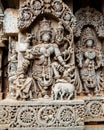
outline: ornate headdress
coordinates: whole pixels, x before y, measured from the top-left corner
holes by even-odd
[[[93,29],[89,27],[88,27],[84,29],[81,36],[81,44],[85,44],[87,40],[93,40],[94,42],[95,43],[96,43],[95,39],[96,41],[96,35]]]
[[[38,38],[39,40],[43,40],[41,39],[42,37],[42,35],[48,32],[52,38],[53,28],[51,27],[51,23],[48,19],[47,21],[45,18],[40,22],[39,29],[38,34],[39,32]]]
[[[52,27],[51,29],[51,23],[48,19],[47,21],[45,18],[40,22],[40,29],[39,27],[40,31],[40,32],[49,31],[51,31]]]

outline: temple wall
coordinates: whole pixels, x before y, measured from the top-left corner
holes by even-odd
[[[104,130],[104,1],[102,0],[14,0],[16,1],[8,0],[0,0],[0,130],[54,130],[100,130]]]

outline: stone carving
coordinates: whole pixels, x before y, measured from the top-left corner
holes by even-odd
[[[3,124],[1,125],[5,124],[3,125],[8,124],[12,121],[13,118],[15,118],[15,113],[16,107],[14,106],[15,107],[11,107],[7,106],[9,107],[3,106],[1,104],[0,109],[0,125]]]
[[[74,44],[70,41],[68,41],[68,36],[65,40],[64,35],[64,29],[63,25],[59,22],[59,25],[57,29],[56,30],[56,37],[54,37],[55,33],[54,29],[52,28],[51,23],[49,20],[43,19],[40,23],[38,34],[37,41],[38,44],[34,46],[30,49],[28,49],[25,51],[23,63],[22,64],[23,74],[25,74],[25,72],[31,63],[31,60],[34,60],[33,64],[32,77],[35,83],[38,87],[40,90],[42,94],[41,96],[47,97],[47,90],[52,86],[55,81],[56,83],[56,79],[60,78],[64,77],[63,72],[64,74],[64,70],[68,68],[71,69],[71,64],[74,66],[74,63],[71,58],[72,58],[74,50],[73,51],[72,44]],[[66,45],[61,49],[64,49],[62,55],[60,49],[59,46],[65,42],[67,42],[65,43]],[[62,34],[63,39],[60,39],[59,35],[57,34],[61,32]],[[26,40],[26,43],[29,43],[29,41]],[[35,85],[34,88],[35,86],[35,90],[37,89]],[[72,80],[68,81],[66,82],[72,82],[70,81]],[[73,89],[72,91],[74,91],[74,86]],[[53,56],[53,60],[51,59]],[[57,41],[56,39],[57,36]],[[67,46],[70,45],[69,47]],[[35,37],[34,35],[33,37]],[[73,38],[72,36],[71,38]],[[69,66],[69,62],[70,64]],[[18,70],[17,71],[18,73]],[[70,76],[69,77],[70,79]],[[35,93],[36,95],[36,92]]]
[[[58,27],[56,29],[52,27],[52,25],[51,21],[45,19],[45,18],[40,22],[37,34],[36,36],[34,32],[28,35],[26,39],[23,44],[19,47],[20,52],[23,56],[24,60],[22,62],[22,67],[17,69],[16,80],[15,84],[16,88],[15,92],[14,97],[22,99],[26,99],[26,100],[34,97],[33,95],[38,98],[39,97],[46,97],[51,96],[52,86],[54,87],[55,83],[58,78],[63,79],[64,79],[64,71],[69,68],[70,70],[71,66],[74,66],[73,56],[74,52],[73,47],[73,30],[75,26],[75,20],[74,16],[68,6],[63,3],[63,2],[58,0],[52,1],[33,0],[31,1],[23,4],[19,10],[18,21],[18,27],[23,30],[24,29],[28,28],[39,15],[48,13],[59,19]],[[70,80],[66,82],[74,83],[75,82],[71,80],[70,76],[68,76]],[[66,30],[70,33],[65,36],[65,31]],[[31,42],[34,46],[30,46]],[[25,75],[28,73],[29,77]],[[61,45],[65,44],[63,47]],[[33,88],[30,87],[33,86]],[[31,65],[31,70],[30,68]],[[29,72],[28,70],[29,67]]]
[[[7,102],[3,103],[7,105],[3,105],[0,107],[3,113],[1,114],[0,115],[0,127],[2,124],[6,124],[6,128],[10,128],[12,129],[19,128],[17,129],[24,128],[47,128],[55,128],[60,127],[58,128],[65,127],[71,127],[71,128],[75,126],[75,127],[79,127],[79,123],[82,128],[84,124],[84,114],[82,115],[79,114],[80,108],[82,113],[85,113],[85,109],[84,102],[80,100],[79,102],[78,100],[76,104],[76,101],[69,102],[61,101],[61,102],[59,101],[58,100],[56,105],[56,101],[49,101],[49,103],[48,105],[46,101],[38,101],[37,103],[29,100],[30,105],[26,103],[28,103],[28,101],[20,102],[18,103],[20,104],[15,104],[18,102],[14,102],[14,104],[10,105],[6,103]],[[1,116],[4,114],[5,114],[5,118]],[[31,105],[32,103],[32,107]]]
[[[67,126],[69,123],[69,125],[73,125],[73,124],[75,120],[75,112],[71,106],[64,106],[59,109],[58,118],[60,120],[61,124],[64,124],[62,125]]]
[[[24,59],[21,62],[21,66],[18,65],[18,67],[15,75],[14,84],[14,93],[11,95],[18,100],[28,100],[34,98],[40,98],[42,97],[47,98],[52,96],[52,87],[54,91],[54,93],[56,89],[54,88],[57,83],[56,82],[58,78],[62,81],[66,80],[67,83],[69,87],[72,86],[71,89],[65,88],[69,91],[68,92],[61,90],[61,96],[63,100],[65,95],[69,100],[73,95],[75,89],[74,85],[75,79],[75,72],[74,57],[73,36],[73,32],[75,25],[75,18],[71,11],[66,4],[59,0],[49,1],[36,0],[36,1],[33,0],[31,1],[23,4],[19,10],[18,21],[18,26],[21,31],[21,29],[23,30],[31,26],[31,24],[35,21],[37,17],[42,15],[43,18],[40,21],[39,25],[37,25],[38,29],[35,33],[34,29],[29,32],[26,38],[26,40],[22,41],[22,42],[18,49],[18,60]],[[47,17],[47,13],[53,16],[60,21],[58,23],[56,20],[56,28],[54,28],[52,23]],[[66,77],[67,70],[69,70],[69,72]],[[19,56],[21,55],[22,57]]]
[[[23,107],[22,109],[21,107],[17,116],[19,123],[23,126],[25,127],[28,126],[26,127],[30,126],[31,128],[31,124],[32,126],[36,117],[36,113],[34,109],[31,107]]]
[[[26,78],[24,75],[23,70],[19,69],[21,70],[18,69],[18,76],[16,80],[16,95],[15,95],[17,100],[19,98],[23,100],[30,98],[30,99],[32,98],[34,97],[32,97],[34,92],[34,88],[32,86],[34,85],[33,80],[32,78],[28,77]]]
[[[2,43],[0,43],[0,47],[7,45],[7,44],[4,44],[5,38],[3,38],[3,30],[8,38],[7,43],[9,43],[8,50],[8,67],[9,93],[6,99],[0,102],[0,129],[20,130],[23,129],[29,130],[34,129],[47,130],[52,129],[56,130],[58,129],[62,130],[66,129],[73,130],[83,130],[86,123],[91,122],[99,122],[104,121],[104,78],[103,70],[104,64],[104,56],[102,46],[104,35],[104,18],[102,14],[93,8],[88,7],[80,9],[75,13],[77,17],[75,18],[69,7],[74,1],[58,0],[29,0],[24,3],[20,0],[19,5],[19,10],[10,9],[6,9],[5,14],[7,15],[1,15],[0,27],[6,20],[9,22],[4,24],[4,30],[1,26],[1,32],[0,39]],[[15,20],[18,20],[18,29],[13,29],[13,27],[9,20],[9,16],[13,16],[15,18],[13,23],[17,23]],[[18,19],[17,18],[17,14],[16,10],[18,10]],[[8,31],[8,25],[11,25],[10,28]],[[2,95],[2,86],[0,89]],[[0,56],[0,59],[2,56],[2,52]],[[76,24],[76,18],[77,20],[77,27]],[[3,50],[0,48],[0,52]],[[5,90],[5,84],[3,88]]]
[[[80,37],[81,35],[81,34],[83,27],[87,25],[92,26],[95,28],[96,32],[98,35],[98,37],[100,37],[104,38],[104,18],[102,14],[100,12],[93,8],[88,7],[86,8],[82,8],[76,12],[75,17],[76,15],[77,20],[77,24],[75,34],[76,37]]]
[[[43,107],[39,110],[38,115],[38,121],[37,119],[38,124],[41,124],[43,126],[51,126],[55,123],[56,119],[55,113],[56,115],[54,108],[50,107]]]
[[[103,97],[101,98],[97,98],[87,99],[83,99],[85,100],[86,108],[86,112],[85,116],[86,118],[86,122],[92,121],[96,121],[99,122],[104,120],[104,109],[103,111],[104,98]]]
[[[58,99],[61,97],[61,100],[65,98],[66,96],[67,98],[66,99],[70,100],[70,99],[74,94],[75,89],[74,85],[73,85],[69,83],[65,80],[57,80],[55,85],[53,89],[53,94],[52,95],[53,99],[57,100]]]
[[[93,89],[93,94],[97,94],[103,89],[104,81],[102,79],[102,73],[100,69],[99,71],[99,67],[101,69],[104,65],[104,63],[103,65],[104,59],[103,54],[101,48],[101,44],[97,42],[101,42],[97,39],[97,37],[93,29],[89,27],[87,27],[82,31],[80,40],[77,45],[76,52],[76,56],[78,64],[78,66],[80,70],[80,74],[82,81],[85,92],[85,93],[90,94],[91,94],[91,91],[89,90]]]
[[[9,84],[10,88],[9,86],[9,92],[12,94],[10,95],[14,95],[14,88],[13,90],[14,86],[14,82],[16,78],[16,74],[18,61],[18,57],[17,59],[18,56],[16,48],[17,41],[17,37],[12,38],[10,40],[9,49],[8,62],[9,60],[8,69],[8,74]]]
[[[92,116],[92,117],[103,116],[103,114],[102,103],[101,103],[97,101],[92,101],[94,102],[90,102],[88,105],[88,114]]]
[[[68,7],[68,6],[63,3],[62,0],[54,0],[50,1],[52,0],[47,1],[37,0],[31,0],[33,1],[23,4],[19,10],[18,22],[18,26],[20,29],[24,29],[30,26],[31,24],[37,17],[38,16],[45,13],[49,13],[56,17],[61,21],[62,21],[62,22],[65,27],[66,28],[70,29],[71,27],[73,31],[74,27],[75,27],[75,20],[74,16],[71,12],[71,11]]]

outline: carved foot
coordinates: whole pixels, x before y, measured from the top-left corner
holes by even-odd
[[[50,96],[46,95],[45,94],[44,99],[49,99],[49,97]]]
[[[92,97],[92,95],[90,93],[86,94],[90,97]]]

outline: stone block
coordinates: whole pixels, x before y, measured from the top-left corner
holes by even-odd
[[[95,96],[97,97],[89,98],[91,97],[84,98],[84,99],[86,106],[86,111],[85,122],[100,122],[104,121],[104,97],[103,96],[99,97]]]
[[[39,100],[27,101],[21,101],[7,100],[3,100],[5,101],[0,101],[0,128],[8,128],[11,130],[54,130],[52,129],[57,130],[61,129],[62,130],[63,128],[66,130],[82,130],[84,127],[84,116],[85,110],[84,101],[82,100],[64,101],[59,101],[43,100],[37,101]]]

